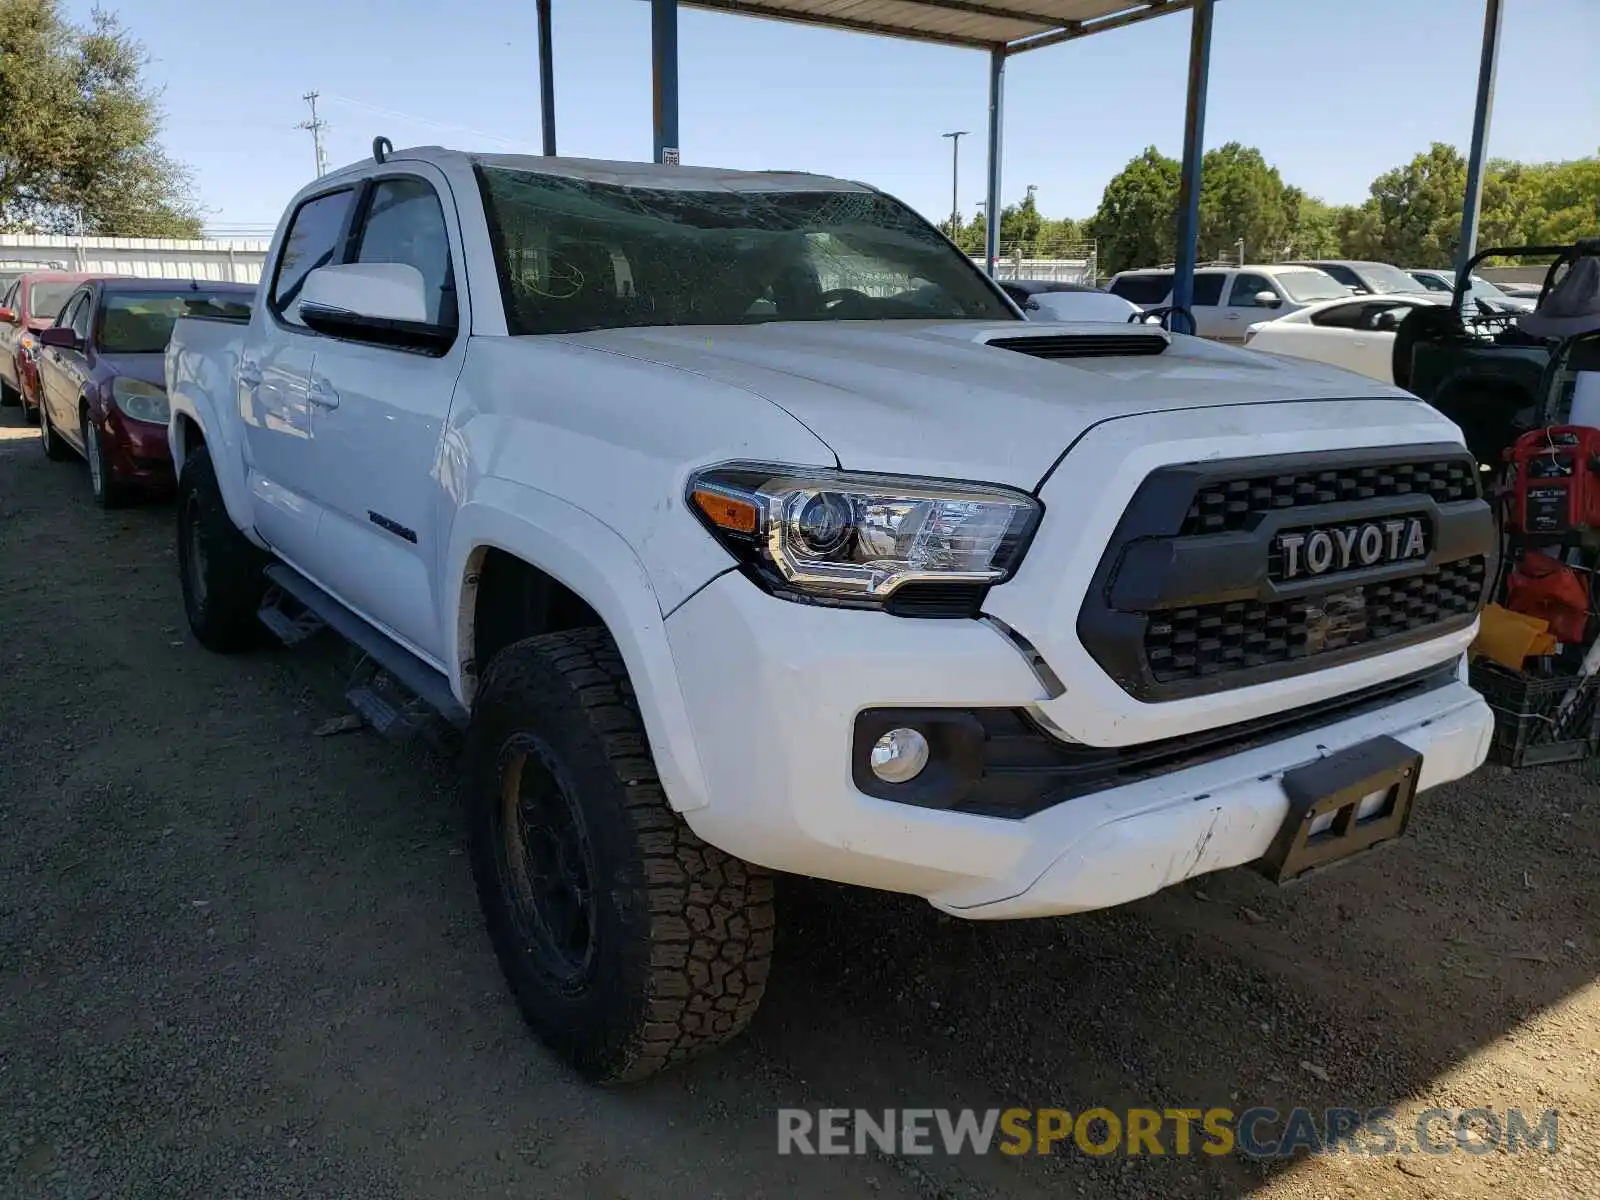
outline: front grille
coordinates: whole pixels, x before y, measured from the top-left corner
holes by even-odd
[[[1434,460],[1353,465],[1340,468],[1256,475],[1207,483],[1194,497],[1180,531],[1180,537],[1245,530],[1258,515],[1281,509],[1411,495],[1427,496],[1439,504],[1475,499],[1479,496],[1477,464],[1467,456]]]
[[[987,344],[993,347],[1014,351],[1045,359],[1158,355],[1168,349],[1169,341],[1162,336],[1151,334],[1111,334],[1107,335],[1057,335],[1033,337],[1011,337],[991,339]]]
[[[1200,605],[1151,616],[1143,640],[1151,676],[1161,684],[1199,679],[1235,670],[1289,663],[1326,653],[1399,637],[1477,611],[1483,594],[1487,564],[1483,555],[1443,565],[1436,574],[1339,590],[1313,597],[1269,602],[1251,601]]]

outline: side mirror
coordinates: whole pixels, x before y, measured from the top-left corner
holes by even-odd
[[[40,331],[38,336],[39,341],[42,345],[61,349],[76,350],[81,348],[81,343],[73,329],[66,326],[53,326]]]
[[[428,321],[426,285],[421,272],[409,264],[373,263],[321,267],[308,274],[302,287],[298,310],[301,320],[312,330],[332,336],[441,353],[453,342],[457,330]]]
[[[1271,291],[1263,290],[1256,293],[1253,298],[1257,306],[1275,309],[1282,305],[1282,300],[1277,294]]]
[[[17,323],[17,315],[14,309],[8,307],[0,306],[0,323],[11,324]]]

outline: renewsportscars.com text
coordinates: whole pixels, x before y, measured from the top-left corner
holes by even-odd
[[[1076,1113],[1061,1109],[779,1109],[777,1129],[779,1154],[825,1155],[904,1154],[1031,1154],[1080,1153],[1092,1156],[1226,1155],[1236,1153],[1255,1158],[1286,1158],[1297,1154],[1428,1155],[1540,1152],[1558,1153],[1558,1110],[1428,1109],[1403,1122],[1393,1108],[1249,1109],[1197,1108],[1123,1109],[1092,1108]]]

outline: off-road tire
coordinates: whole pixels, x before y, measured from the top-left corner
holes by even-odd
[[[186,456],[179,481],[177,500],[177,553],[185,610],[192,633],[204,648],[219,653],[234,653],[261,645],[266,639],[266,630],[257,616],[268,583],[263,573],[268,557],[242,535],[229,517],[206,449],[199,445]]]
[[[42,449],[45,456],[48,460],[55,462],[65,461],[72,457],[73,453],[70,444],[57,433],[54,426],[50,421],[41,404],[38,411]]]
[[[527,638],[504,648],[488,665],[475,704],[466,745],[471,862],[491,941],[524,1019],[547,1046],[591,1081],[613,1083],[639,1080],[734,1038],[751,1020],[766,986],[774,941],[773,880],[768,872],[724,853],[699,839],[671,809],[657,776],[631,685],[616,645],[604,629],[587,628]],[[559,795],[580,829],[591,879],[588,962],[576,979],[560,980],[528,931],[528,900],[517,898],[509,864],[507,781],[521,776],[516,761],[535,764],[543,796]]]

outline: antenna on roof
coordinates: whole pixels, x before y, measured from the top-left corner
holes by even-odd
[[[392,153],[394,148],[392,143],[387,137],[379,136],[374,138],[372,145],[373,158],[379,164],[383,164],[386,160],[388,155]]]

